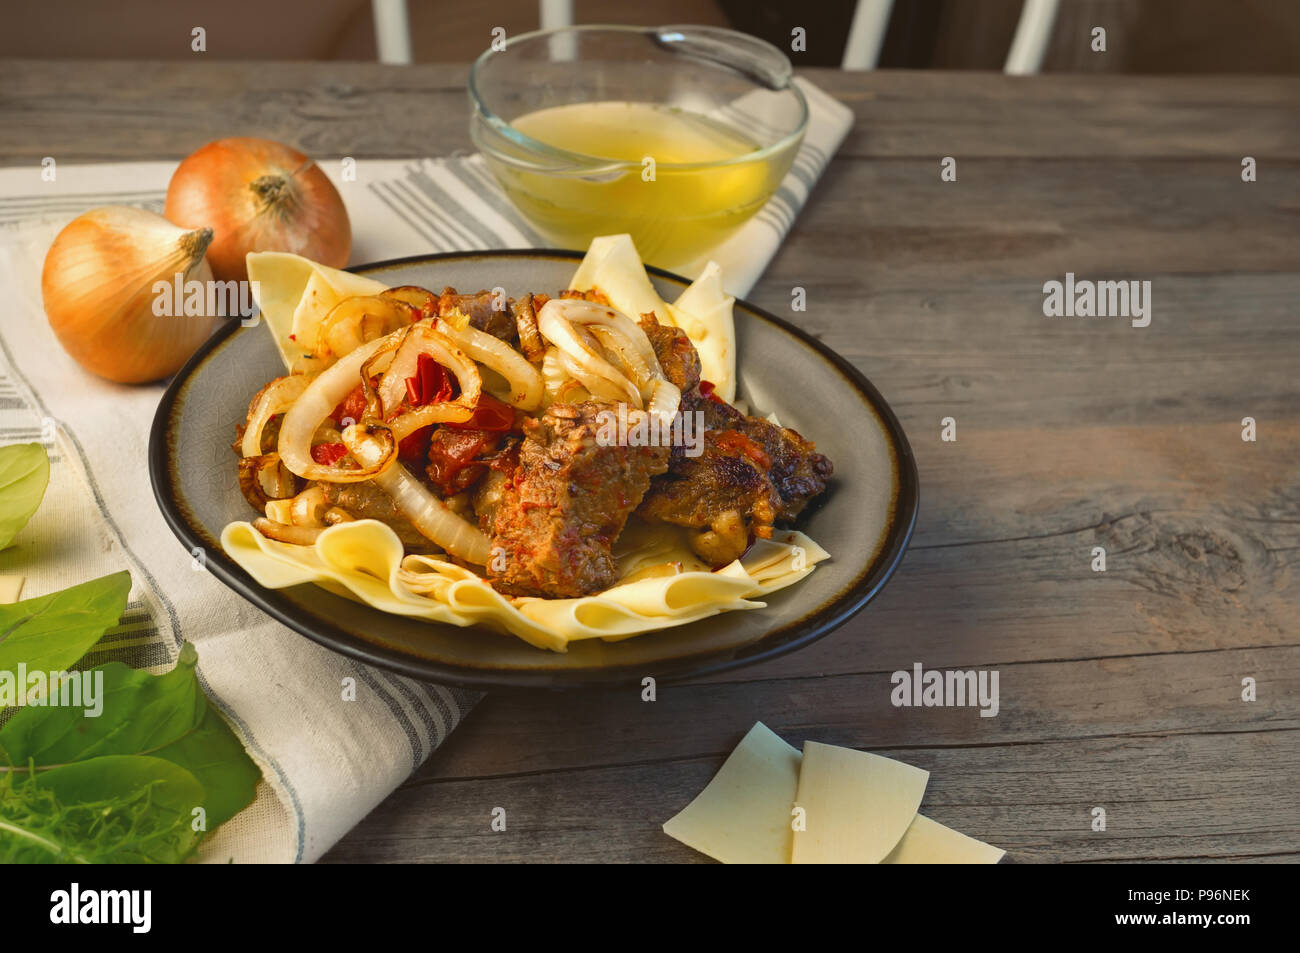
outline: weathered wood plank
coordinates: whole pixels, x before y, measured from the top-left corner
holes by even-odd
[[[1291,779],[1299,768],[1295,730],[1240,734],[1081,740],[996,747],[892,750],[889,755],[931,771],[923,812],[944,824],[1007,849],[1017,861],[1192,860],[1252,859],[1300,852],[1297,793]],[[589,770],[449,781],[412,779],[325,857],[326,862],[437,861],[693,862],[705,859],[664,835],[659,826],[700,791],[720,763],[720,756],[693,760],[593,768]],[[507,831],[493,833],[489,827],[493,807],[507,809]],[[1107,810],[1107,831],[1091,831],[1091,809],[1099,805]]]
[[[796,745],[805,739],[886,752],[898,748],[1003,747],[1102,738],[1138,738],[1211,732],[1238,733],[1300,729],[1300,647],[1167,654],[1068,662],[1012,663],[989,660],[979,665],[998,671],[999,709],[997,716],[982,718],[974,707],[893,707],[891,673],[921,662],[927,670],[961,666],[921,645],[902,651],[871,672],[770,678],[728,683],[695,683],[660,687],[656,703],[643,702],[635,689],[574,694],[500,693],[488,697],[414,782],[589,769],[600,766],[724,756],[740,735],[759,719]],[[1257,680],[1257,701],[1243,702],[1241,680],[1249,675]]]
[[[199,60],[152,62],[62,62],[11,60],[0,64],[0,126],[11,132],[3,160],[12,164],[54,154],[66,162],[181,157],[211,139],[236,132],[285,140],[314,155],[368,157],[444,154],[469,146],[464,85],[468,66],[448,64],[394,68],[368,63],[215,62]],[[843,150],[844,156],[1037,156],[1041,157],[1214,156],[1300,157],[1300,131],[1288,118],[1300,93],[1300,80],[1292,77],[1214,76],[1193,77],[1075,76],[1005,77],[999,74],[896,71],[845,74],[826,68],[801,71],[855,110],[858,121]]]

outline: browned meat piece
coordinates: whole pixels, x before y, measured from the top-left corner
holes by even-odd
[[[701,376],[701,365],[697,351],[685,332],[677,328],[660,324],[652,311],[641,316],[640,324],[650,341],[666,378],[685,394],[692,390],[699,384]]]
[[[515,317],[512,309],[513,301],[506,299],[504,309],[497,308],[498,299],[494,292],[486,290],[473,294],[459,294],[451,286],[444,288],[438,300],[438,313],[440,317],[445,317],[457,310],[467,315],[472,326],[508,342],[513,341],[516,335]]]
[[[530,362],[539,364],[543,360],[547,345],[538,328],[536,313],[548,300],[547,296],[529,294],[516,301],[512,298],[510,303],[514,312],[519,348]]]
[[[493,556],[488,565],[489,579],[498,590],[512,594],[562,598],[585,595],[607,588],[617,581],[617,570],[610,548],[623,529],[626,519],[641,501],[653,477],[667,469],[668,447],[601,446],[596,439],[600,426],[599,412],[610,408],[594,401],[575,405],[554,403],[541,419],[525,421],[518,466],[503,480],[491,480],[480,494],[480,523],[492,538]]]
[[[680,413],[699,413],[704,428],[703,451],[698,457],[687,457],[684,447],[674,446],[667,474],[655,479],[637,514],[644,518],[684,526],[693,530],[689,541],[697,554],[717,567],[742,555],[752,536],[769,536],[774,522],[793,520],[812,498],[823,492],[833,469],[830,461],[794,430],[777,426],[761,418],[747,416],[712,394],[706,395],[697,388],[683,394]]]
[[[674,452],[669,472],[655,481],[636,513],[644,519],[670,523],[692,529],[690,544],[699,556],[715,566],[725,565],[741,555],[748,546],[751,533],[766,535],[775,519],[777,500],[775,491],[762,468],[749,458],[714,440],[706,433],[703,451],[697,458]]]
[[[561,291],[560,297],[564,299],[577,299],[589,301],[605,305],[610,305],[608,298],[598,289],[594,288],[586,291],[581,291],[574,289],[568,289]]]
[[[747,416],[718,398],[695,398],[691,403],[703,409],[707,444],[709,431],[720,433],[724,442],[737,443],[726,435],[728,431],[738,433],[754,443],[771,462],[766,465],[768,477],[776,491],[778,500],[776,520],[793,521],[811,499],[825,491],[826,481],[833,473],[832,461],[815,451],[815,445],[793,429],[778,426],[761,417]],[[754,457],[761,460],[761,454],[750,454]]]
[[[408,552],[429,552],[432,548],[431,544],[397,508],[390,497],[379,487],[369,482],[343,484],[323,482],[318,484],[323,489],[326,505],[339,507],[357,519],[374,519],[382,521],[395,531]]]

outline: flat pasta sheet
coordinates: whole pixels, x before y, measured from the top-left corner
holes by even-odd
[[[665,833],[690,847],[724,863],[775,864],[793,863],[997,864],[1005,852],[916,813],[929,774],[910,765],[851,749],[807,743],[802,754],[759,721],[753,726],[703,791],[662,827]],[[796,833],[792,818],[799,807],[804,809],[807,827]],[[823,833],[808,840],[816,816]],[[805,774],[811,749],[812,770]]]
[[[624,581],[596,595],[566,599],[514,598],[499,594],[483,577],[441,556],[406,555],[393,529],[376,520],[356,520],[324,529],[311,547],[267,539],[246,521],[227,524],[220,539],[223,549],[262,586],[278,589],[310,582],[387,612],[461,626],[484,626],[518,636],[536,647],[563,652],[571,641],[596,638],[614,641],[695,621],[724,612],[765,607],[761,597],[799,581],[830,555],[808,536],[793,530],[756,542],[742,558],[716,571],[693,568],[695,558],[669,534],[634,533],[620,560]]]

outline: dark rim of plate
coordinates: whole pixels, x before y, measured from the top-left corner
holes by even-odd
[[[228,556],[189,514],[177,483],[172,426],[191,375],[242,325],[234,318],[218,329],[171,379],[154,415],[148,452],[148,466],[153,493],[166,522],[187,549],[205,552],[205,568],[230,588],[292,630],[342,655],[420,680],[473,689],[570,688],[631,684],[649,675],[665,682],[718,673],[774,658],[813,643],[850,619],[878,594],[899,566],[913,533],[919,507],[919,481],[915,458],[900,423],[881,394],[856,367],[800,328],[738,298],[736,305],[790,334],[824,358],[857,390],[878,416],[889,437],[895,482],[888,527],[875,553],[849,584],[809,613],[744,645],[635,665],[566,669],[477,668],[412,655],[371,641],[327,619],[307,613],[277,591],[264,588]],[[582,260],[584,251],[544,249],[509,249],[425,254],[382,261],[347,269],[359,274],[425,263],[484,258],[526,258]],[[647,264],[649,274],[686,286],[689,279]]]

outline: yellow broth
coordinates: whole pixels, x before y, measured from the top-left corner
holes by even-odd
[[[764,205],[788,170],[798,143],[762,155],[759,145],[732,127],[694,113],[655,104],[630,102],[575,103],[541,110],[516,118],[512,124],[525,135],[551,146],[592,157],[636,164],[630,168],[583,174],[525,171],[488,156],[495,174],[514,203],[539,230],[561,247],[584,248],[596,235],[630,232],[644,261],[670,268],[690,261],[723,240]],[[728,164],[674,168],[678,164],[720,163]]]

